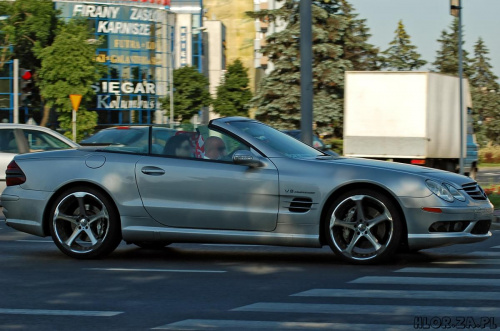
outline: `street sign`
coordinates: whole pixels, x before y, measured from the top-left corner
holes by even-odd
[[[455,17],[457,17],[459,16],[459,12],[461,8],[460,7],[460,1],[458,0],[450,0],[450,14]]]
[[[76,94],[71,94],[73,95],[69,95],[70,99],[72,104],[73,110],[77,111],[79,107],[82,97],[82,95]]]

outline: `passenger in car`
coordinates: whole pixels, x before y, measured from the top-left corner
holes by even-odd
[[[163,154],[168,155],[187,158],[188,157],[193,157],[193,148],[191,144],[190,137],[186,135],[178,135],[170,138],[167,142],[164,149]]]
[[[224,142],[221,138],[214,136],[212,136],[206,139],[204,147],[205,149],[205,154],[204,158],[207,159],[218,160],[222,158],[222,157],[226,155],[226,147]]]

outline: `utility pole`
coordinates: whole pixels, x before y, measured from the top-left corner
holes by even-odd
[[[450,0],[450,7],[451,15],[458,17],[458,22],[459,26],[458,31],[458,39],[459,67],[459,105],[460,109],[459,113],[460,119],[460,144],[459,173],[464,176],[464,155],[463,157],[464,149],[464,122],[463,87],[463,62],[462,39],[462,0]]]
[[[313,95],[312,88],[313,84],[312,67],[312,5],[310,0],[300,0],[300,63],[301,67],[300,71],[301,77],[301,140],[305,143],[311,146],[313,141],[312,136],[313,102]]]

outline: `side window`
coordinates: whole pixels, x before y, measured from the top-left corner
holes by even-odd
[[[232,155],[238,150],[250,150],[250,148],[245,144],[235,139],[230,136],[223,133],[211,130],[205,127],[200,127],[201,141],[201,146],[200,150],[203,158],[206,159],[224,161],[228,162],[232,162]],[[200,145],[200,142],[197,143]]]
[[[23,130],[25,136],[27,140],[30,152],[44,151],[62,149],[66,149],[71,148],[71,146],[55,137],[45,132],[33,130]]]
[[[19,148],[17,142],[15,138],[14,131],[11,129],[3,129],[1,130],[0,131],[0,150],[1,152],[10,153],[19,153]]]
[[[232,162],[232,154],[237,150],[243,149],[250,150],[248,146],[225,134],[216,131],[210,130],[205,126],[199,126],[196,131],[177,131],[172,133],[166,140],[161,138],[159,128],[153,127],[152,154],[183,158],[192,158]]]

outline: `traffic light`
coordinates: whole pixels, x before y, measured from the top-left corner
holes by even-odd
[[[20,106],[22,106],[26,107],[31,106],[32,88],[33,88],[32,75],[31,70],[20,68],[20,89],[19,87],[20,93]]]

